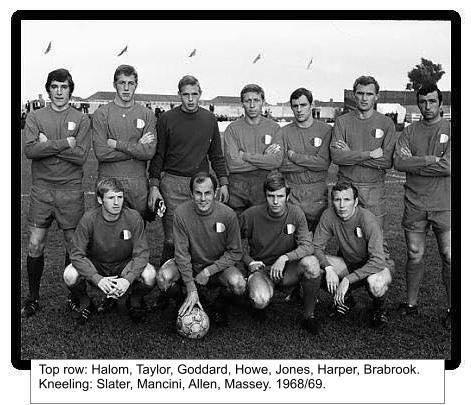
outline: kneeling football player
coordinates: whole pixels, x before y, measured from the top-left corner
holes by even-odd
[[[78,225],[72,241],[71,260],[71,265],[67,266],[64,272],[64,280],[71,293],[69,301],[69,305],[75,318],[81,323],[86,322],[95,307],[91,299],[87,294],[87,281],[103,292],[106,296],[98,308],[98,312],[106,312],[112,309],[116,304],[118,299],[127,293],[127,305],[131,319],[135,322],[141,321],[144,315],[143,298],[152,288],[155,284],[156,274],[155,269],[148,263],[149,257],[149,250],[144,231],[144,222],[138,212],[123,205],[124,197],[124,188],[120,181],[114,178],[104,178],[97,184],[96,193],[99,207],[90,210],[83,216]]]
[[[390,260],[386,261],[383,246],[383,235],[381,226],[375,215],[368,210],[358,206],[358,191],[352,183],[345,181],[339,181],[331,190],[332,207],[327,209],[322,215],[314,236],[314,252],[322,270],[324,287],[334,296],[334,309],[332,316],[343,317],[355,304],[351,291],[364,285],[373,300],[372,326],[377,327],[384,326],[388,321],[384,306],[385,294],[392,279],[391,274],[395,264]],[[335,238],[339,249],[338,257],[325,254],[326,245],[331,238]]]
[[[265,316],[265,310],[272,298],[275,285],[287,290],[301,281],[303,289],[303,298],[304,312],[301,326],[316,335],[319,328],[314,312],[320,285],[320,271],[313,253],[312,235],[309,231],[305,215],[299,206],[288,203],[289,189],[282,174],[277,173],[268,175],[263,185],[266,203],[252,207],[243,212],[241,216],[241,230],[242,238],[248,240],[248,247],[250,252],[244,253],[243,263],[250,273],[247,284],[248,293],[256,317],[262,320]]]
[[[157,273],[157,283],[162,292],[166,292],[179,282],[183,282],[186,293],[186,297],[177,314],[182,315],[190,312],[197,303],[207,307],[211,321],[218,326],[227,326],[227,316],[225,308],[224,290],[228,290],[236,295],[244,295],[246,283],[242,274],[235,265],[242,257],[240,233],[236,214],[232,209],[214,199],[217,186],[217,179],[205,171],[192,176],[190,180],[190,190],[192,199],[179,205],[175,211],[173,222],[173,230],[175,246],[175,257],[164,263]]]

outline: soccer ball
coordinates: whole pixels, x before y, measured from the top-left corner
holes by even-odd
[[[177,331],[181,336],[192,339],[199,339],[204,337],[207,333],[209,329],[210,323],[208,315],[200,308],[196,306],[194,306],[191,312],[186,314],[182,316],[178,316],[176,323]]]

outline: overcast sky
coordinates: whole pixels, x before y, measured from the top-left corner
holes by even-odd
[[[437,21],[222,21],[23,21],[21,42],[22,100],[37,97],[38,93],[45,93],[44,85],[48,71],[64,66],[71,71],[76,85],[74,94],[85,98],[98,91],[113,91],[112,82],[114,68],[123,63],[134,65],[139,73],[139,93],[176,94],[178,80],[185,74],[193,74],[199,79],[203,89],[203,98],[207,99],[220,95],[238,95],[242,86],[251,82],[259,83],[265,88],[267,100],[272,103],[287,100],[292,90],[301,86],[311,89],[316,99],[342,101],[344,88],[350,89],[356,77],[363,74],[374,75],[384,90],[403,90],[407,82],[407,74],[423,57],[441,64],[446,73],[438,85],[444,90],[449,90],[451,79],[450,23]],[[121,56],[116,56],[127,44],[129,50]],[[251,63],[260,52],[262,57],[256,64]],[[51,52],[44,54],[50,40],[52,44]],[[189,54],[196,48],[196,55],[190,58]],[[310,69],[306,67],[312,57]]]

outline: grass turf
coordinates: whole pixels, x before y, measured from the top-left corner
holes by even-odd
[[[451,349],[450,334],[439,324],[447,303],[441,279],[441,263],[434,238],[428,235],[425,255],[426,271],[420,294],[420,313],[414,317],[400,317],[395,309],[405,297],[405,278],[404,269],[406,254],[404,237],[400,224],[403,207],[403,175],[392,170],[387,177],[388,212],[386,237],[397,269],[388,295],[389,325],[380,331],[369,327],[369,297],[363,289],[356,290],[357,305],[346,319],[338,322],[327,319],[332,299],[322,291],[317,311],[323,320],[320,335],[313,337],[298,327],[302,312],[301,303],[284,303],[284,294],[276,292],[268,311],[267,321],[260,323],[251,319],[246,302],[236,303],[229,308],[229,326],[223,329],[211,328],[207,336],[198,342],[185,339],[174,333],[174,319],[172,308],[147,314],[146,324],[134,325],[128,317],[123,302],[110,314],[93,316],[87,324],[79,327],[70,317],[65,304],[68,292],[62,280],[64,257],[62,233],[54,223],[49,232],[45,256],[45,266],[40,293],[42,310],[32,318],[20,320],[21,360],[38,359],[100,358],[119,359],[146,358],[163,359],[167,358],[236,359],[258,358],[303,359],[345,358],[354,359],[449,359]],[[28,239],[27,217],[30,180],[30,162],[21,155],[21,221],[16,221],[21,228],[21,245],[21,278],[21,303],[27,294],[26,256]],[[162,227],[159,220],[146,228],[151,254],[151,264],[159,263],[163,237]],[[84,184],[87,208],[94,206],[93,190],[96,177],[97,162],[92,152],[85,166]],[[159,294],[155,288],[145,301],[152,303]],[[335,177],[335,168],[331,167],[329,178],[331,183]],[[98,293],[89,288],[93,296]]]

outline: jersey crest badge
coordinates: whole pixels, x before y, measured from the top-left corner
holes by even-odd
[[[145,124],[145,121],[139,118],[137,118],[136,122],[136,126],[139,130],[140,129],[144,128]]]
[[[263,139],[263,143],[266,145],[267,145],[271,144],[272,140],[272,136],[268,134],[264,135]]]
[[[71,131],[75,130],[76,126],[76,123],[74,122],[68,122],[67,125],[68,130]]]
[[[130,240],[132,236],[131,231],[125,229],[121,231],[120,235],[121,239],[126,240]]]
[[[383,137],[384,135],[384,131],[382,129],[378,128],[376,129],[375,129],[374,133],[374,137],[377,139],[379,139]]]
[[[322,139],[318,137],[314,137],[316,138],[312,138],[310,142],[314,147],[320,147],[322,144]]]
[[[223,233],[226,229],[225,225],[224,224],[220,222],[216,222],[214,226],[215,232],[218,233]]]
[[[363,236],[363,233],[360,227],[356,227],[356,228],[355,232],[357,237],[360,238],[364,237]]]
[[[440,137],[440,143],[444,143],[448,142],[449,138],[449,136],[445,134],[441,134]]]
[[[285,228],[285,233],[288,235],[290,235],[294,233],[296,229],[295,225],[291,224],[287,224]]]

